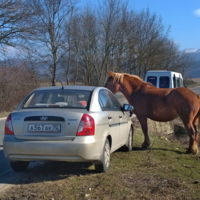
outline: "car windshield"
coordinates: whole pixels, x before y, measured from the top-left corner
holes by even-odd
[[[24,108],[39,108],[37,107],[48,108],[62,107],[71,108],[87,108],[88,105],[90,100],[91,92],[92,91],[74,90],[46,90],[44,91],[37,91],[33,92],[27,100],[23,107]]]

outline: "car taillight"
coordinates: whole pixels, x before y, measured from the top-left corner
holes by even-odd
[[[90,115],[86,114],[84,114],[81,119],[78,129],[77,134],[77,136],[85,136],[94,135],[94,127],[95,125],[94,120]]]
[[[10,135],[14,135],[14,133],[12,123],[11,115],[10,113],[6,120],[5,125],[5,134]]]

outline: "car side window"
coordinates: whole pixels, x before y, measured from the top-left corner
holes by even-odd
[[[99,93],[99,102],[101,107],[103,111],[108,111],[112,110],[112,105],[109,97],[106,90],[101,90]]]
[[[108,92],[108,94],[110,98],[112,103],[112,107],[114,111],[121,111],[121,105],[120,104],[114,95],[110,92]]]

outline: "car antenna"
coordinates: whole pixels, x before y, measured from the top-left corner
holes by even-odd
[[[60,89],[64,90],[64,88],[62,82],[60,80],[60,82],[62,86],[62,88]]]

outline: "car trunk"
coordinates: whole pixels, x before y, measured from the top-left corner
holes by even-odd
[[[47,110],[45,109],[30,109],[22,110],[12,113],[12,123],[15,137],[18,139],[39,140],[70,140],[74,139],[77,133],[78,127],[83,114],[86,109],[79,109],[75,110],[69,109],[62,109],[52,108]]]

